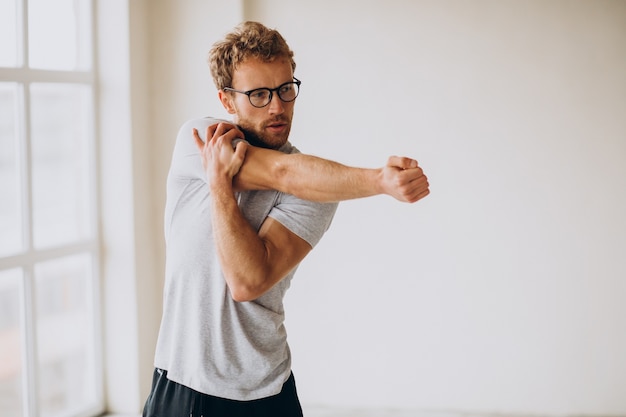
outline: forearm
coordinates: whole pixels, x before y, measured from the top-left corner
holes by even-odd
[[[426,177],[416,161],[411,158],[392,156],[384,167],[375,169],[351,167],[332,161],[309,155],[299,154],[286,154],[278,151],[243,145],[241,141],[237,146],[237,160],[242,163],[237,166],[232,185],[237,191],[250,190],[276,190],[291,194],[303,199],[319,202],[334,202],[371,196],[381,194],[386,194],[400,201],[413,203],[429,194],[429,185]],[[207,137],[213,138],[205,143],[194,129],[196,144],[201,153],[206,168],[206,156],[211,152],[211,148],[221,149],[228,157],[233,151],[231,145],[233,139],[241,137],[241,132],[236,129],[227,130],[225,126],[219,125],[207,128]]]
[[[267,267],[267,254],[265,244],[242,215],[230,186],[224,187],[212,186],[211,191],[211,209],[213,232],[218,255],[225,279],[234,299],[241,301],[248,298],[246,294],[257,292],[259,287],[263,287],[264,279],[268,274]]]
[[[245,161],[234,182],[235,186],[238,190],[265,189],[272,189],[291,194],[306,200],[320,202],[332,202],[365,197],[385,193],[383,186],[383,169],[354,168],[336,162],[305,154],[287,154],[258,148],[250,147]]]
[[[304,154],[296,154],[284,159],[284,164],[280,167],[277,177],[278,181],[284,189],[283,191],[303,199],[320,202],[333,202],[368,197],[380,194],[384,192],[382,185],[382,169],[374,169],[350,167],[336,162]]]

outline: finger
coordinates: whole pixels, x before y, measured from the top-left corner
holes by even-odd
[[[415,168],[419,166],[416,160],[407,157],[391,156],[388,159],[387,166],[391,166],[396,167],[403,169]]]
[[[217,130],[218,126],[218,124],[214,124],[207,127],[206,134],[207,143],[214,138],[216,130]]]
[[[227,132],[234,129],[237,129],[237,126],[231,123],[227,122],[221,122],[220,124],[223,128],[225,133],[226,132]]]
[[[413,201],[414,202],[418,201],[423,198],[430,194],[430,192],[429,185],[427,181],[424,181],[424,182],[416,191]]]
[[[238,130],[237,126],[231,123],[227,122],[220,122],[217,127],[215,134],[220,136],[226,134],[227,132],[234,131],[232,130],[238,131]]]
[[[218,124],[214,134],[216,136],[221,136],[225,134],[229,129],[228,130],[228,125],[224,123],[220,123]]]
[[[428,180],[426,176],[423,175],[418,178],[414,180],[410,183],[412,188],[417,191],[421,192],[421,190],[428,189],[429,185]]]
[[[417,168],[412,168],[404,169],[398,173],[398,177],[402,183],[406,183],[414,181],[419,179],[425,177],[423,171],[420,167],[415,167]]]
[[[430,190],[428,189],[420,193],[414,201],[415,202],[416,202],[422,199],[430,194]]]
[[[245,155],[247,151],[247,143],[242,141],[241,141],[239,142],[238,142],[235,148],[235,156],[241,160],[242,161],[245,159]]]
[[[244,135],[243,134],[240,130],[236,129],[231,129],[222,136],[230,142],[231,142],[236,139],[244,139]]]
[[[403,194],[407,202],[414,202],[424,197],[428,193],[429,185],[426,177],[422,175],[418,178],[410,180],[404,187]]]
[[[243,131],[242,131],[237,127],[236,126],[233,130],[233,132],[236,132],[237,137],[241,139],[245,139],[245,135],[244,135]]]
[[[413,203],[428,195],[429,191],[430,190],[426,187],[419,187],[408,190],[403,194],[404,199],[403,201],[411,203]]]
[[[192,131],[196,145],[200,151],[202,151],[205,144],[198,134],[198,130],[195,128],[193,128]]]
[[[236,125],[229,123],[221,123],[221,124],[223,128],[221,135],[222,134],[230,133],[236,135],[232,138],[238,137],[242,139],[246,138],[245,137],[243,132]]]

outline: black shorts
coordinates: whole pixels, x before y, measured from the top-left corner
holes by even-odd
[[[226,399],[201,393],[167,379],[167,370],[154,369],[152,388],[143,410],[143,417],[303,417],[302,409],[297,394],[293,373],[284,384],[280,393],[270,397],[248,401],[239,401]]]

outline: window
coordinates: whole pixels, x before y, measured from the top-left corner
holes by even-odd
[[[95,90],[92,0],[1,0],[0,5],[0,417],[67,417],[92,415],[102,411],[102,397],[99,304],[99,272],[95,140]]]

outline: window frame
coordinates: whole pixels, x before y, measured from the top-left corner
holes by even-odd
[[[94,0],[85,0],[89,8],[90,22],[89,26],[90,47],[88,70],[50,70],[29,68],[28,0],[15,0],[16,7],[18,54],[16,67],[0,67],[0,83],[16,83],[15,130],[18,157],[17,161],[20,190],[21,225],[23,250],[18,253],[0,257],[0,271],[18,268],[23,271],[20,286],[20,312],[22,359],[21,358],[23,414],[28,417],[40,417],[37,354],[37,321],[35,311],[35,264],[72,255],[88,254],[92,260],[91,267],[91,280],[87,284],[91,298],[87,303],[92,320],[93,337],[88,346],[93,348],[90,354],[94,361],[94,385],[96,389],[96,398],[94,404],[86,409],[77,410],[67,417],[93,416],[104,412],[104,394],[103,331],[101,308],[101,261],[100,251],[101,231],[99,219],[100,172],[97,151],[99,145],[97,131],[99,108],[96,59],[97,49],[96,5]],[[43,248],[35,248],[33,240],[32,187],[31,111],[30,88],[33,83],[62,83],[88,86],[91,91],[88,154],[90,170],[88,202],[91,232],[89,237],[64,244]]]

